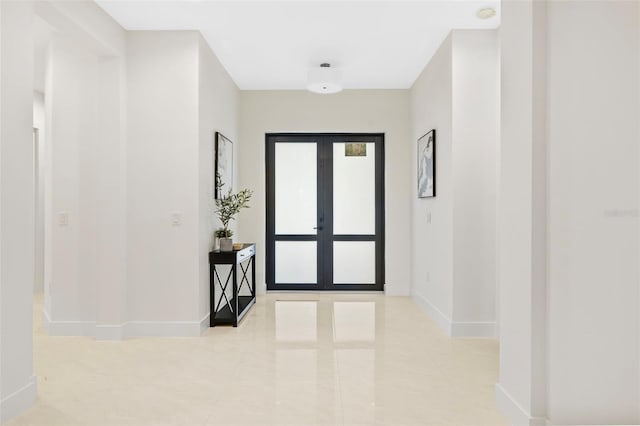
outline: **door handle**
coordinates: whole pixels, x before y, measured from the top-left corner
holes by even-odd
[[[324,228],[322,227],[313,227],[314,230],[321,230]]]

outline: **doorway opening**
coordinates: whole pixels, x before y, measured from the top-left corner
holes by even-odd
[[[282,133],[266,135],[266,245],[266,278],[268,290],[367,291],[384,291],[385,272],[384,263],[384,134],[355,134],[339,133],[307,134]]]
[[[32,150],[33,156],[31,165],[33,173],[34,239],[33,312],[33,326],[34,338],[44,332],[43,310],[45,305],[45,294],[48,256],[45,251],[47,238],[46,209],[47,187],[50,188],[48,146],[48,133],[50,128],[46,105],[48,93],[47,86],[47,74],[50,42],[54,35],[54,31],[49,23],[36,13],[33,20],[33,81],[32,106],[33,116],[32,125],[33,129]]]

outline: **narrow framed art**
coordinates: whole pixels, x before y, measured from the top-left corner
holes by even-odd
[[[233,190],[233,143],[220,132],[215,132],[215,150],[214,155],[215,163],[214,172],[215,170],[214,179],[215,199],[219,199],[229,192]]]
[[[435,197],[436,193],[436,130],[433,129],[418,139],[417,148],[417,156],[418,198],[426,198]]]

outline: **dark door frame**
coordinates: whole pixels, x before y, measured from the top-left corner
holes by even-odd
[[[384,179],[384,134],[380,133],[267,133],[265,137],[266,203],[266,276],[267,290],[307,290],[352,291],[356,290],[367,291],[383,291],[385,279],[385,202]],[[319,229],[317,235],[275,235],[275,175],[273,167],[275,166],[275,143],[317,143],[318,150],[317,161],[318,178],[317,183],[318,210],[317,215],[317,225]],[[376,235],[333,235],[333,142],[375,143],[375,181],[376,189],[375,204],[376,208],[375,221]],[[375,260],[376,267],[374,284],[333,284],[333,241],[376,241]],[[275,241],[317,241],[317,284],[275,283]]]

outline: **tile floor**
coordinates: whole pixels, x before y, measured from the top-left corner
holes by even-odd
[[[495,340],[446,338],[437,327],[410,299],[372,294],[271,294],[262,296],[238,328],[214,327],[200,338],[140,338],[114,342],[81,337],[48,337],[41,326],[41,298],[35,303],[35,368],[38,379],[39,398],[37,404],[25,414],[9,422],[9,426],[44,425],[50,426],[103,425],[157,426],[172,425],[499,425],[507,423],[495,407],[493,386],[497,379],[498,345]]]

